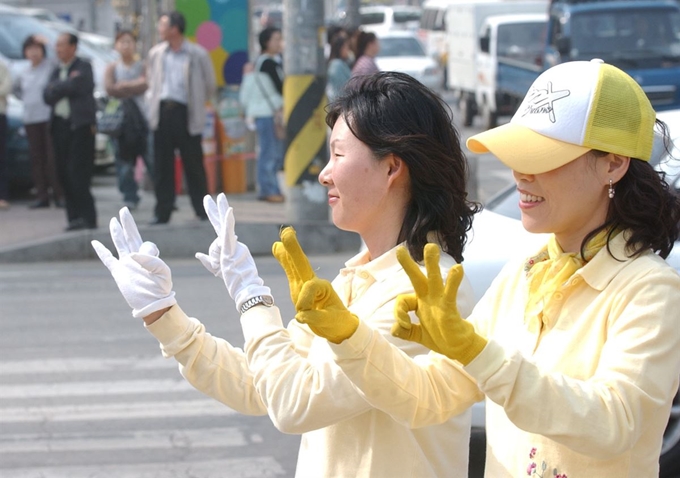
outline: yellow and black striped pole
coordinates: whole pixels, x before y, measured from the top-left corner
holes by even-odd
[[[326,159],[326,140],[325,107],[326,103],[325,88],[325,78],[321,78],[314,75],[290,75],[285,78],[283,93],[284,97],[284,114],[286,125],[285,179],[288,186],[298,186],[307,180],[316,181]]]
[[[283,89],[284,115],[286,122],[286,146],[284,169],[287,186],[286,193],[286,215],[289,222],[317,220],[328,220],[327,191],[318,181],[318,175],[327,161],[325,111],[326,63],[324,55],[325,34],[324,19],[324,2],[319,0],[284,0],[283,36],[284,42],[284,70],[285,76]]]

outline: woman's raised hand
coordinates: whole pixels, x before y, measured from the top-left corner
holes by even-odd
[[[297,239],[295,230],[291,227],[284,227],[280,233],[280,241],[275,242],[272,247],[272,253],[281,265],[288,279],[292,303],[296,306],[301,289],[304,283],[316,278],[316,276],[308,259],[301,247]]]
[[[439,247],[434,244],[426,244],[424,251],[424,260],[427,276],[423,274],[418,265],[411,257],[406,249],[401,246],[397,251],[397,257],[409,277],[414,288],[415,294],[400,295],[395,305],[395,322],[392,327],[392,335],[407,340],[417,342],[436,352],[467,365],[486,347],[487,340],[475,333],[473,326],[459,315],[456,301],[458,289],[464,275],[462,266],[458,264],[450,268],[445,285],[442,281],[439,263]],[[409,311],[414,311],[419,319],[421,324],[412,324]]]
[[[281,241],[273,244],[273,253],[284,269],[289,282],[291,298],[297,312],[296,319],[300,322],[308,325],[315,334],[334,343],[339,343],[353,335],[359,325],[359,319],[346,308],[328,281],[317,277],[314,272],[309,261],[299,244],[293,227],[286,227],[280,233]]]
[[[175,294],[172,288],[171,270],[159,257],[159,250],[153,242],[143,242],[131,213],[127,208],[122,208],[119,213],[120,221],[115,217],[110,220],[110,231],[113,242],[118,254],[118,259],[99,241],[93,240],[91,244],[102,262],[110,271],[122,295],[133,310],[132,315],[138,318],[142,318],[176,304]]]
[[[234,231],[235,225],[233,210],[229,205],[225,194],[221,193],[217,197],[216,203],[209,194],[204,197],[204,207],[210,221],[218,236],[211,245],[207,254],[199,253],[195,255],[208,271],[219,277],[221,276],[230,295],[235,302],[237,310],[240,311],[243,304],[251,298],[262,295],[271,295],[271,291],[259,276],[255,263],[247,246],[237,240],[238,238]]]

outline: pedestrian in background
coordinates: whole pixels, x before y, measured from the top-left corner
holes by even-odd
[[[93,94],[94,86],[92,67],[88,61],[77,56],[78,38],[74,33],[60,33],[56,43],[56,52],[59,62],[58,66],[53,69],[43,94],[44,102],[52,107],[51,120],[51,130],[57,171],[64,193],[68,224],[66,231],[97,228],[97,218],[94,198],[90,189],[94,168],[96,121],[96,105]]]
[[[351,76],[351,70],[349,65],[350,41],[347,36],[340,35],[335,37],[332,43],[328,62],[327,73],[327,83],[326,92],[329,103],[340,95],[344,89],[345,85]]]
[[[50,207],[50,194],[57,207],[64,207],[63,192],[57,173],[54,156],[54,149],[50,129],[50,106],[46,104],[43,98],[43,93],[55,65],[53,61],[46,58],[46,48],[45,41],[36,35],[30,35],[23,43],[23,56],[31,62],[20,74],[14,82],[14,93],[23,103],[23,121],[28,143],[33,181],[36,189],[36,200],[29,205],[30,209],[45,208]]]
[[[378,72],[379,69],[375,61],[375,58],[380,50],[380,44],[376,35],[372,32],[365,32],[361,31],[358,35],[357,41],[356,60],[352,69],[352,76],[358,76],[369,75]]]
[[[8,68],[2,60],[0,60],[0,209],[5,209],[9,208],[9,190],[7,160],[6,150],[7,146],[7,97],[11,91],[12,87],[12,83],[10,73]]]
[[[206,121],[205,103],[211,100],[216,90],[215,78],[211,61],[205,49],[199,45],[188,41],[184,36],[186,21],[181,13],[174,12],[160,16],[159,32],[164,41],[154,46],[149,52],[147,65],[149,124],[154,133],[154,178],[156,199],[155,214],[151,221],[152,225],[169,223],[175,202],[175,148],[180,153],[192,206],[198,219],[208,220],[201,201],[207,193],[207,181],[203,162],[202,135]]]
[[[328,60],[330,56],[331,47],[335,40],[338,36],[343,36],[349,38],[349,36],[345,28],[341,26],[337,25],[332,25],[327,28],[327,40],[324,46],[324,57]]]
[[[282,95],[283,81],[283,72],[280,56],[282,49],[282,38],[280,29],[273,27],[268,27],[261,31],[258,38],[262,54],[256,60],[253,71],[244,80],[239,93],[239,100],[245,110],[246,118],[254,118],[255,127],[257,132],[258,147],[257,166],[258,199],[274,203],[280,203],[284,201],[284,197],[281,193],[276,174],[283,169],[284,150],[283,139],[277,135],[275,121],[276,114],[282,119],[283,99]]]
[[[136,58],[136,38],[130,30],[123,30],[116,35],[115,48],[120,55],[120,59],[109,64],[105,72],[104,83],[107,95],[120,100],[124,113],[121,135],[113,139],[116,156],[116,167],[118,179],[118,187],[123,196],[124,205],[131,210],[136,209],[140,199],[138,191],[139,187],[135,178],[135,168],[138,156],[147,157],[147,150],[148,124],[146,118],[146,107],[143,94],[148,88],[144,63]],[[151,168],[147,163],[147,169]]]

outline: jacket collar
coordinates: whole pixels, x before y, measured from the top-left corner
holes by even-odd
[[[600,291],[604,290],[617,274],[626,267],[632,261],[638,256],[631,257],[631,253],[626,246],[626,241],[629,237],[629,233],[625,231],[616,236],[609,242],[608,246],[603,247],[587,264],[576,272],[593,288]]]

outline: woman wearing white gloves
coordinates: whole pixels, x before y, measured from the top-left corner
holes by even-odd
[[[200,321],[187,317],[176,303],[168,266],[158,257],[158,248],[142,241],[129,211],[121,210],[120,223],[114,217],[110,229],[120,259],[116,259],[101,243],[93,242],[96,252],[109,269],[136,317],[143,317],[148,330],[160,341],[163,354],[177,359],[182,375],[197,389],[240,412],[252,415],[268,415],[282,432],[303,434],[296,473],[300,477],[467,477],[470,413],[464,406],[455,417],[440,425],[411,430],[365,402],[335,363],[327,341],[316,336],[310,328],[293,319],[285,328],[268,288],[264,286],[247,247],[236,240],[233,213],[222,194],[215,204],[209,196],[205,200],[206,211],[218,235],[207,254],[196,254],[209,271],[222,277],[240,313],[245,340],[244,352],[207,333]],[[358,232],[368,248],[348,261],[324,296],[329,305],[339,304],[354,318],[359,318],[411,357],[427,352],[424,346],[390,336],[396,296],[414,291],[396,256],[397,245],[405,245],[417,261],[422,259],[423,245],[435,240],[442,250],[439,266],[442,277],[462,256],[465,239],[478,205],[466,201],[466,163],[449,113],[439,98],[411,77],[396,73],[381,73],[350,86],[343,96],[329,106],[327,122],[332,129],[330,162],[318,176],[327,189],[334,222],[341,229]],[[288,276],[292,299],[298,311],[306,306],[299,302],[302,284],[315,278],[291,228],[286,228],[273,251]],[[471,379],[459,389],[461,404],[482,399],[477,386]],[[473,303],[470,284],[464,280],[458,295],[458,307],[467,315]]]

